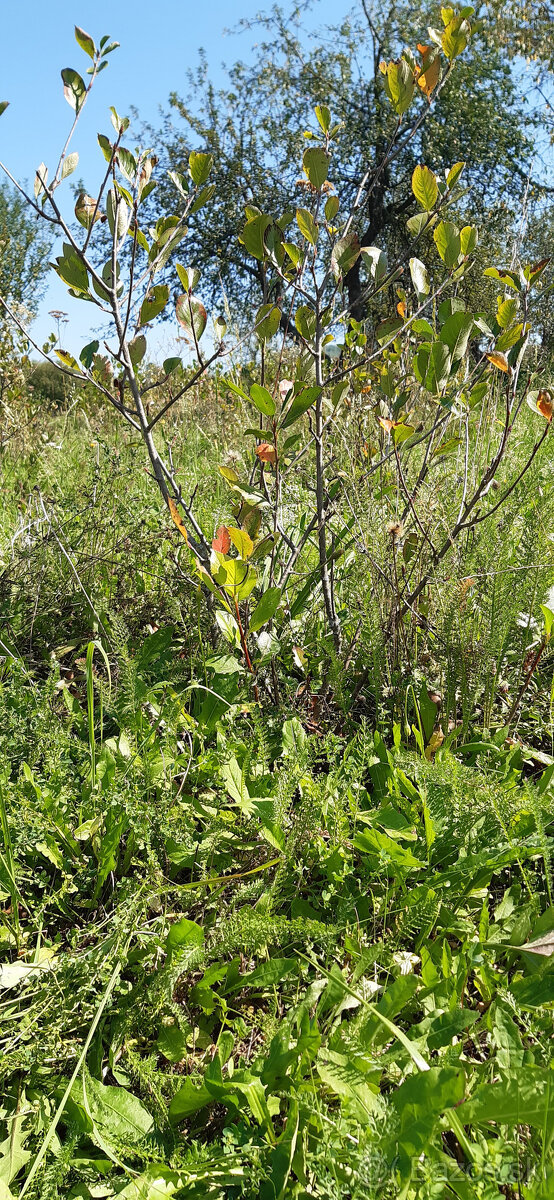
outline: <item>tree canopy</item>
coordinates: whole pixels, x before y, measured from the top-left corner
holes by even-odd
[[[315,104],[327,103],[340,126],[329,179],[337,185],[347,208],[352,202],[365,171],[380,161],[395,130],[396,118],[386,96],[380,61],[396,57],[405,45],[416,45],[427,25],[436,22],[435,6],[416,12],[406,3],[359,1],[350,17],[336,26],[318,29],[308,37],[297,16],[289,17],[278,7],[258,21],[264,33],[251,62],[236,61],[228,70],[226,86],[214,88],[205,56],[188,79],[187,95],[173,94],[164,132],[165,150],[169,166],[181,171],[192,149],[203,149],[214,155],[214,199],[199,221],[191,220],[187,242],[191,261],[202,262],[204,295],[211,301],[225,296],[232,314],[238,317],[253,298],[273,299],[276,284],[261,263],[253,263],[237,241],[236,232],[247,204],[276,215],[296,206],[304,181],[298,181],[298,168]],[[385,165],[364,204],[365,224],[362,245],[376,242],[395,255],[406,245],[406,220],[415,210],[410,181],[415,165],[421,160],[440,172],[461,160],[467,161],[465,177],[473,221],[486,227],[488,257],[511,237],[531,173],[537,116],[520,97],[505,47],[487,20],[436,96],[421,95],[417,112],[410,123],[416,131]],[[359,262],[345,280],[351,312],[357,319],[362,316]]]
[[[35,315],[46,286],[46,279],[51,242],[27,205],[23,196],[5,182],[0,187],[0,294],[5,300],[23,306],[31,317]]]

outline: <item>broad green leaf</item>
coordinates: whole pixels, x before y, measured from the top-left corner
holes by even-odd
[[[143,325],[155,319],[164,310],[169,298],[169,286],[164,284],[159,284],[150,288],[147,296],[143,301],[140,311],[139,324]]]
[[[192,151],[189,156],[189,169],[191,177],[195,185],[199,187],[206,183],[213,166],[213,155],[206,153],[199,153]]]
[[[306,174],[311,185],[319,191],[327,178],[329,162],[329,156],[323,148],[317,147],[308,148],[304,153],[303,158],[303,167]]]
[[[267,252],[264,236],[271,222],[271,218],[263,214],[259,214],[252,219],[247,221],[241,233],[241,239],[247,251],[254,257],[259,260],[263,260],[266,256]]]
[[[70,106],[78,113],[84,100],[86,92],[86,87],[82,78],[77,72],[70,68],[66,68],[61,71],[61,75],[64,86],[64,96]]]
[[[474,324],[472,315],[465,312],[458,311],[454,313],[445,320],[440,333],[440,340],[449,348],[453,363],[463,358],[466,352],[468,343]]]
[[[186,1186],[186,1176],[161,1164],[152,1164],[138,1176],[130,1181],[118,1194],[118,1200],[166,1200],[182,1190],[183,1186]],[[94,1192],[90,1191],[88,1195],[93,1196]]]
[[[326,201],[324,211],[326,220],[331,223],[336,216],[339,210],[340,204],[339,198],[336,196],[329,196]]]
[[[146,353],[147,345],[146,337],[143,335],[138,335],[133,341],[129,343],[129,353],[133,366],[138,366],[143,359]]]
[[[251,555],[254,547],[252,540],[245,530],[229,526],[227,529],[230,540],[237,550],[240,558],[244,560],[248,559]]]
[[[95,44],[91,36],[82,29],[76,25],[74,29],[76,41],[84,52],[93,60],[96,53]]]
[[[323,104],[315,106],[314,111],[319,124],[324,133],[327,134],[329,131],[331,123],[331,114],[327,105]]]
[[[255,608],[250,619],[249,628],[249,632],[255,632],[272,619],[279,605],[281,598],[281,589],[278,587],[270,587],[262,596]]]
[[[315,1066],[321,1081],[346,1103],[352,1115],[365,1126],[370,1121],[373,1113],[380,1108],[378,1087],[369,1083],[366,1074],[356,1068],[349,1056],[326,1048],[321,1048],[317,1057]]]
[[[78,164],[79,156],[77,152],[73,152],[65,157],[62,168],[61,178],[64,179],[74,172]]]
[[[413,257],[409,261],[410,273],[414,287],[419,296],[425,296],[429,294],[430,290],[430,283],[428,273],[424,263],[417,258]]]
[[[276,304],[264,304],[257,310],[255,321],[255,331],[257,336],[260,341],[264,341],[273,337],[279,330],[281,318],[281,310]]]
[[[321,393],[321,388],[318,386],[311,386],[304,389],[295,395],[289,407],[280,421],[280,429],[283,430],[287,428],[302,416],[315,402]]]
[[[99,342],[95,340],[85,346],[81,351],[79,358],[84,367],[89,371],[92,366],[94,358],[99,349]]]
[[[388,269],[386,252],[375,246],[363,246],[360,250],[360,254],[364,260],[372,278],[378,283],[386,277]]]
[[[418,165],[414,170],[412,177],[412,191],[421,208],[428,212],[434,209],[438,196],[438,187],[436,178],[433,172],[426,166],[422,165]]]
[[[471,1098],[457,1108],[457,1114],[464,1125],[471,1124],[487,1124],[515,1126],[520,1125],[529,1125],[544,1131],[549,1139],[554,1127],[554,1078],[552,1070],[525,1065],[511,1071],[502,1071],[498,1082],[480,1084]]]
[[[122,1087],[106,1086],[89,1076],[82,1080],[83,1098],[86,1110],[96,1125],[109,1136],[114,1136],[121,1141],[136,1144],[153,1132],[154,1124],[152,1116],[137,1097]],[[77,1087],[75,1087],[76,1099],[79,1094]]]
[[[469,41],[471,34],[471,28],[468,21],[460,15],[454,17],[447,25],[441,40],[441,46],[446,57],[451,60],[459,56],[465,49]]]
[[[68,243],[64,243],[63,248],[63,254],[55,260],[55,270],[62,280],[70,287],[79,292],[87,292],[89,283],[88,275],[86,267],[79,256]]]
[[[467,256],[471,254],[478,244],[479,234],[478,229],[474,226],[464,226],[460,232],[460,241],[461,253],[463,256]]]
[[[339,279],[348,273],[355,263],[360,253],[361,248],[358,237],[355,233],[350,233],[336,242],[333,248],[331,256],[331,266],[335,279]]]
[[[461,161],[454,164],[447,173],[446,178],[446,182],[449,189],[452,189],[460,176],[466,165],[465,161]]]
[[[397,114],[401,116],[409,107],[413,97],[415,83],[413,70],[403,57],[398,62],[392,61],[385,67],[385,88],[388,96]]]
[[[441,395],[449,379],[451,363],[451,356],[450,351],[447,345],[440,341],[433,344],[430,351],[427,371],[424,382],[425,389],[435,395]]]
[[[315,247],[317,243],[319,228],[309,210],[305,208],[299,208],[296,212],[296,220],[302,236]]]
[[[2,115],[5,111],[9,105],[9,101],[2,101],[4,102],[0,102],[0,115]]]
[[[207,1105],[213,1103],[213,1098],[211,1094],[203,1084],[197,1085],[188,1076],[171,1101],[169,1108],[170,1123],[174,1124],[191,1116]]]
[[[493,278],[516,291],[521,291],[521,283],[516,273],[509,271],[501,271],[495,267],[485,268],[483,273],[485,277]]]
[[[460,236],[456,226],[451,221],[441,221],[434,230],[433,237],[438,251],[447,268],[452,269],[457,263],[460,255],[461,247]]]
[[[207,314],[203,303],[195,296],[186,293],[178,297],[176,303],[176,317],[185,332],[188,341],[199,341],[206,327],[207,321]]]
[[[171,925],[166,938],[166,947],[168,951],[172,953],[176,950],[188,946],[199,947],[203,944],[204,938],[204,932],[201,926],[196,923],[183,917]]]
[[[275,402],[266,388],[257,384],[252,384],[250,391],[250,396],[247,397],[259,412],[269,417],[273,417],[276,410]],[[233,387],[233,390],[239,390]]]

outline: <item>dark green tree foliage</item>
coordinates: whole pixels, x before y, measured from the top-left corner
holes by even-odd
[[[31,315],[35,315],[46,286],[46,279],[51,242],[27,205],[23,197],[4,182],[0,187],[0,295],[9,302],[23,305]]]
[[[211,84],[206,60],[202,57],[196,74],[189,74],[187,98],[173,94],[164,132],[168,165],[182,171],[191,149],[205,149],[214,155],[216,191],[214,201],[198,221],[192,219],[187,240],[190,259],[203,262],[206,299],[226,296],[234,316],[240,315],[251,300],[275,297],[267,269],[242,252],[235,237],[247,203],[275,215],[304,202],[296,165],[305,146],[302,127],[310,125],[314,104],[327,102],[342,125],[328,178],[337,185],[345,211],[351,205],[365,170],[379,163],[396,127],[396,117],[386,96],[378,63],[396,57],[406,44],[415,46],[426,24],[437,24],[437,9],[414,13],[407,4],[382,0],[370,7],[362,0],[352,17],[335,27],[320,28],[309,36],[279,8],[260,22],[265,34],[251,63],[237,62],[228,70],[228,86],[218,90]],[[474,41],[463,62],[457,62],[448,84],[430,105],[423,94],[419,102],[420,126],[405,148],[386,165],[366,202],[362,244],[378,243],[395,255],[406,246],[405,221],[416,210],[409,183],[416,162],[423,161],[440,171],[459,160],[467,160],[465,179],[471,202],[472,219],[487,226],[488,255],[510,235],[524,190],[533,150],[533,120],[520,102],[506,52],[486,29]],[[361,318],[359,261],[346,281],[352,315]]]

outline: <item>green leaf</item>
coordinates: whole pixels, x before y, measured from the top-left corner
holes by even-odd
[[[403,57],[397,62],[391,61],[386,67],[385,82],[385,88],[396,112],[400,117],[407,110],[412,100],[414,92],[414,74],[412,69]]]
[[[179,920],[171,925],[166,938],[166,949],[170,953],[187,946],[199,947],[203,944],[204,938],[204,932],[201,926],[194,922],[183,917]]]
[[[378,247],[374,246],[366,246],[360,248],[360,253],[363,258],[372,278],[378,283],[386,277],[388,269],[387,258],[386,253]]]
[[[2,115],[9,105],[9,101],[2,101],[4,102],[0,102],[0,115]]]
[[[466,165],[465,161],[459,161],[452,166],[447,173],[446,178],[447,188],[452,189],[460,176]]]
[[[465,257],[470,255],[476,247],[478,243],[479,237],[478,229],[474,226],[464,226],[460,232],[460,240],[461,254]]]
[[[75,28],[75,37],[78,44],[85,53],[92,59],[94,59],[96,52],[95,44],[91,36],[88,34],[81,28],[76,25]]]
[[[348,1109],[357,1120],[366,1126],[370,1121],[373,1113],[380,1108],[379,1089],[369,1083],[366,1074],[356,1068],[348,1056],[323,1047],[318,1054],[315,1065],[318,1074],[322,1082],[336,1095],[346,1102]]]
[[[249,253],[258,260],[262,260],[266,257],[267,251],[264,236],[271,222],[271,218],[263,214],[259,214],[252,219],[247,221],[242,231],[241,238],[242,242]]]
[[[206,327],[207,321],[207,312],[202,302],[196,297],[188,293],[181,295],[177,298],[175,311],[177,319],[184,330],[187,338],[190,342],[200,339]]]
[[[485,268],[483,273],[485,277],[489,277],[497,280],[505,286],[509,287],[516,291],[521,291],[521,283],[516,273],[509,271],[500,271],[495,267]]]
[[[410,872],[424,868],[426,864],[417,858],[408,850],[400,846],[397,841],[376,829],[366,829],[356,834],[353,840],[353,844],[360,852],[374,856],[381,862],[393,864]]]
[[[97,339],[86,345],[81,351],[79,358],[84,367],[89,371],[92,366],[94,358],[99,349],[99,343]]]
[[[430,290],[430,283],[427,270],[423,262],[417,258],[413,257],[409,261],[410,272],[413,285],[419,296],[425,296],[429,294]]]
[[[288,409],[280,422],[280,429],[283,430],[287,428],[302,416],[315,402],[321,393],[322,389],[318,386],[313,386],[302,389],[293,399]]]
[[[275,402],[266,388],[257,384],[252,384],[250,391],[250,397],[248,397],[258,411],[264,415],[270,417],[274,416],[276,409]],[[234,387],[233,390],[239,390]]]
[[[260,341],[270,340],[279,330],[281,318],[281,310],[276,304],[263,304],[257,311],[255,321],[255,331],[257,336]]]
[[[360,253],[361,248],[358,237],[355,233],[350,233],[336,242],[333,248],[331,256],[331,266],[334,276],[337,280],[346,275],[355,263]]]
[[[152,1164],[143,1172],[128,1183],[118,1194],[118,1200],[166,1200],[181,1191],[186,1182],[182,1174],[163,1165],[157,1164]],[[94,1191],[88,1191],[88,1195],[93,1196]],[[74,1192],[76,1196],[86,1194]]]
[[[440,395],[443,391],[449,378],[451,362],[451,355],[447,345],[440,341],[433,344],[430,351],[427,371],[424,382],[425,389],[435,395]]]
[[[281,589],[278,587],[270,587],[262,596],[255,608],[252,614],[249,625],[249,633],[255,632],[272,619],[279,605],[281,598]]]
[[[439,339],[449,348],[453,363],[463,358],[466,352],[469,339],[474,325],[473,316],[465,312],[457,311],[447,318],[442,327]]]
[[[329,196],[326,201],[324,210],[325,218],[328,222],[332,222],[336,216],[339,210],[340,204],[339,198],[336,196]]]
[[[143,325],[155,319],[164,310],[169,298],[169,286],[165,284],[159,284],[149,289],[148,296],[144,299],[140,309],[139,324]]]
[[[447,26],[441,39],[441,46],[446,57],[451,60],[459,56],[465,49],[469,41],[471,34],[471,28],[468,21],[464,19],[460,14],[451,20]]]
[[[147,345],[146,337],[143,335],[138,335],[133,341],[129,343],[129,353],[133,366],[138,366],[143,359],[146,353]]]
[[[77,372],[81,373],[81,369],[78,363],[72,355],[67,351],[55,349],[55,353],[61,363],[65,366]]]
[[[319,124],[324,133],[327,134],[329,130],[331,122],[331,114],[327,105],[322,104],[315,107],[314,111]]]
[[[79,256],[68,243],[64,243],[62,255],[56,259],[55,269],[60,278],[70,287],[79,292],[88,292],[89,281],[86,267]]]
[[[66,68],[61,71],[61,75],[64,86],[64,96],[70,106],[78,113],[83,103],[86,92],[86,86],[82,78],[77,72],[70,68]]]
[[[483,1083],[478,1086],[474,1095],[457,1108],[457,1114],[464,1125],[471,1124],[487,1124],[491,1122],[496,1126],[507,1125],[512,1128],[518,1125],[529,1125],[544,1131],[548,1139],[554,1127],[554,1073],[549,1069],[524,1065],[513,1071],[501,1071],[498,1083]]]
[[[74,172],[78,164],[79,156],[77,152],[73,152],[65,157],[62,168],[61,178],[64,179]]]
[[[322,147],[313,147],[308,149],[304,152],[303,159],[303,167],[306,174],[311,185],[319,191],[323,185],[327,178],[329,162],[329,155]]]
[[[213,166],[213,155],[206,153],[196,152],[192,151],[189,156],[189,169],[192,180],[197,187],[203,186],[206,182],[209,176]]]
[[[438,196],[438,187],[436,177],[433,172],[426,166],[418,165],[414,170],[412,177],[412,191],[421,208],[428,212],[434,209]]]
[[[237,550],[241,560],[246,560],[251,556],[253,549],[253,543],[248,533],[244,530],[229,526],[227,530],[232,543]]]
[[[213,1103],[213,1097],[204,1085],[196,1086],[188,1076],[173,1098],[169,1107],[169,1114],[170,1122],[175,1124],[184,1119],[193,1115],[208,1104]]]
[[[296,220],[302,236],[315,247],[317,243],[319,228],[315,222],[312,215],[308,209],[304,208],[299,208],[296,212]]]
[[[300,305],[297,309],[295,315],[295,325],[297,330],[306,341],[310,342],[315,333],[316,325],[316,317],[312,308],[307,305]]]
[[[106,1086],[91,1077],[82,1080],[83,1097],[85,1104],[85,1109],[95,1125],[109,1136],[114,1136],[123,1142],[129,1142],[133,1145],[140,1142],[154,1131],[154,1122],[152,1116],[137,1097],[121,1087]],[[79,1103],[79,1089],[75,1086],[75,1098]]]
[[[460,255],[461,247],[460,235],[456,226],[450,221],[441,221],[434,231],[433,236],[439,254],[448,269],[452,269],[457,263]]]

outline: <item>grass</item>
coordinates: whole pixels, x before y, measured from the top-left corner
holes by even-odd
[[[337,469],[347,477],[341,519],[356,514],[356,540],[336,563],[341,612],[348,637],[347,669],[333,657],[323,625],[320,596],[310,583],[314,555],[308,545],[278,625],[278,705],[269,666],[261,674],[260,704],[254,702],[247,674],[216,633],[179,539],[161,508],[138,449],[100,414],[80,404],[45,421],[43,432],[4,454],[5,510],[1,535],[0,796],[0,1048],[0,1197],[158,1200],[162,1197],[431,1198],[548,1200],[553,1187],[552,1006],[554,1002],[552,868],[554,821],[550,647],[523,689],[552,571],[552,470],[544,457],[490,531],[460,546],[426,596],[426,620],[397,648],[384,635],[392,551],[387,522],[396,501],[386,477],[367,487],[355,413],[345,429]],[[216,463],[242,461],[240,410],[206,394],[194,416],[180,415],[170,433],[184,491],[192,492],[205,529],[228,518],[229,496]],[[440,467],[426,498],[438,526],[448,506],[449,469]],[[309,474],[298,471],[287,494],[288,518],[302,520]],[[411,571],[408,541],[395,563]]]

